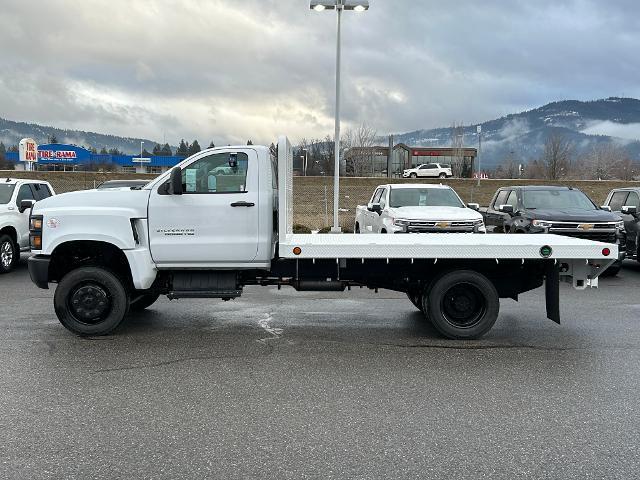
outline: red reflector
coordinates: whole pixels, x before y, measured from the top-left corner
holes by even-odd
[[[603,248],[602,253],[605,256],[609,256],[611,252],[609,248]]]

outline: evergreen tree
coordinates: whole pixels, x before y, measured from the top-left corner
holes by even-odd
[[[57,144],[59,143],[55,134],[52,134],[49,140],[49,143],[52,144]]]
[[[117,148],[113,148],[108,151],[108,154],[116,156],[123,155],[122,151],[121,153]]]
[[[252,139],[251,141],[250,138],[247,142],[247,145],[253,145]]]
[[[102,155],[107,155],[108,153],[107,148],[103,146],[100,151],[99,153]]]
[[[213,141],[211,141],[209,147],[207,148],[215,148],[215,145]]]
[[[148,152],[145,147],[141,155],[141,158],[149,158],[151,157],[151,153]]]
[[[176,152],[176,155],[185,157],[188,156],[188,144],[183,140],[185,139],[181,139],[179,146]]]
[[[199,144],[197,140],[194,140],[192,144],[189,146],[188,151],[189,156],[193,155],[201,151],[200,145]]]
[[[19,152],[19,150],[18,145],[14,145],[10,147],[9,146],[8,152],[15,152],[15,153]]]
[[[158,144],[156,144],[153,149],[153,152],[152,152],[154,156],[161,156],[162,154],[162,147]]]
[[[98,153],[96,148],[94,147],[90,147],[89,150],[92,154],[96,154]]]
[[[162,156],[173,156],[173,153],[171,148],[169,144],[167,143],[166,142],[162,148],[161,153]]]

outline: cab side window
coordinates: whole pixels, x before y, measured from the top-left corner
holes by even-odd
[[[500,206],[506,204],[506,200],[509,193],[509,191],[508,190],[504,190],[499,192],[494,203],[494,209],[498,210]]]
[[[386,207],[386,189],[382,189],[382,190],[379,202],[382,210]]]
[[[31,186],[34,192],[34,196],[37,201],[42,200],[51,196],[51,192],[47,185],[45,184],[32,184]]]
[[[34,196],[30,185],[28,184],[23,184],[20,188],[17,195],[16,202],[17,206],[21,206],[20,205],[23,200],[36,200]]]
[[[627,197],[625,205],[628,206],[635,206],[640,209],[640,198],[637,193],[633,192],[630,192],[628,197]]]
[[[248,156],[244,153],[216,153],[204,157],[192,163],[182,170],[183,193],[188,194],[217,193],[245,193],[248,165]]]
[[[629,192],[625,191],[619,191],[614,193],[612,197],[609,205],[612,211],[621,211],[622,206],[628,205],[626,203]]]
[[[379,203],[380,201],[381,196],[384,190],[385,189],[379,188],[375,193],[373,197],[372,198],[371,203],[376,204],[374,203]]]

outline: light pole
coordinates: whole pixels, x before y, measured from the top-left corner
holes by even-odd
[[[363,0],[330,0],[318,1],[312,0],[310,3],[310,8],[319,12],[326,10],[337,10],[337,32],[336,65],[336,92],[335,123],[335,151],[334,174],[334,217],[332,231],[334,233],[340,233],[341,229],[339,222],[339,186],[340,164],[340,103],[341,85],[340,81],[341,77],[341,19],[343,10],[350,10],[358,12],[363,12],[369,9],[369,1]]]
[[[478,151],[477,155],[478,165],[478,173],[477,186],[480,186],[482,173],[481,168],[481,152],[482,130],[482,126],[478,124],[477,128],[478,140]]]
[[[308,149],[302,149],[302,150],[304,153],[303,173],[303,176],[307,176],[308,160]]]

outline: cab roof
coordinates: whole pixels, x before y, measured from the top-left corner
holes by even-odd
[[[391,189],[418,189],[416,188],[427,189],[431,188],[434,189],[451,189],[451,187],[447,185],[439,184],[435,184],[427,183],[429,184],[407,183],[400,183],[398,184],[393,184],[381,185],[377,188],[389,187]]]

